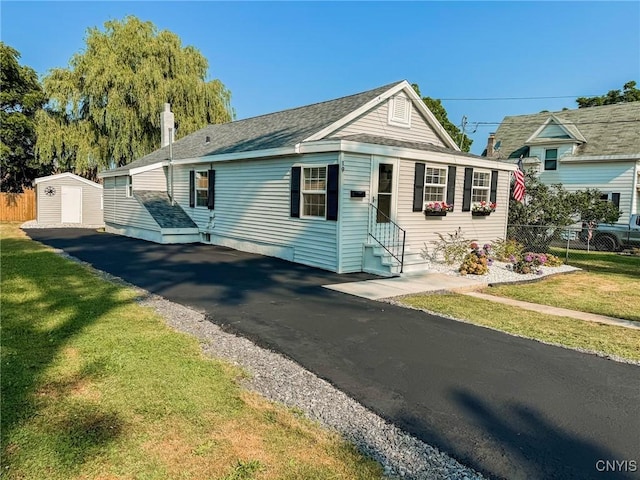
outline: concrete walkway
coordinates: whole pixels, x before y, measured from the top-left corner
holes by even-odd
[[[422,293],[447,292],[454,292],[546,314],[567,317],[587,321],[640,330],[640,324],[636,322],[595,314],[544,305],[481,293],[475,290],[488,286],[471,278],[459,277],[438,273],[428,273],[426,274],[402,277],[398,277],[328,285],[324,285],[325,288],[373,300]]]

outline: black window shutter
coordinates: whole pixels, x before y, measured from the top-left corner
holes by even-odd
[[[612,193],[611,198],[612,203],[617,207],[619,208],[620,204],[620,193]]]
[[[490,202],[495,203],[497,199],[497,195],[498,175],[498,171],[494,170],[491,173],[490,199]]]
[[[337,220],[338,218],[339,185],[339,165],[328,165],[327,180],[327,207],[326,220]]]
[[[471,203],[473,175],[473,168],[467,167],[465,168],[464,185],[464,190],[463,200],[462,211],[471,211]]]
[[[191,208],[195,207],[195,171],[191,170],[189,173],[189,204]]]
[[[455,196],[456,174],[456,166],[448,166],[447,188],[447,192],[446,203],[452,206],[455,202]]]
[[[208,209],[213,210],[215,205],[215,170],[211,169],[208,172]]]
[[[300,217],[300,189],[301,171],[301,167],[292,167],[291,172],[290,200],[290,216],[296,218]]]
[[[415,166],[414,189],[413,196],[413,212],[419,212],[423,210],[424,198],[425,172],[425,163],[416,163]]]

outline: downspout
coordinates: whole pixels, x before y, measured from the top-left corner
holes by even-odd
[[[639,187],[638,180],[640,176],[640,160],[636,160],[633,179],[632,184],[632,193],[630,209],[631,210],[630,215],[634,214],[640,214],[637,208],[638,202],[638,189]]]
[[[169,163],[170,185],[170,191],[171,205],[173,206],[175,205],[174,194],[174,187],[173,164],[173,148],[172,150],[173,129],[169,127]]]

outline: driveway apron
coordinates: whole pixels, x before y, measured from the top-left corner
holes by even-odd
[[[26,231],[31,238],[56,248],[167,299],[208,312],[212,321],[289,357],[331,383],[389,421],[490,477],[514,479],[572,479],[637,478],[640,464],[640,367],[503,334],[492,330],[325,289],[321,285],[374,278],[365,274],[340,275],[276,259],[208,245],[162,245],[88,230],[70,229],[34,229]]]

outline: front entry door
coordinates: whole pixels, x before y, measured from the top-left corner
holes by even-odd
[[[396,216],[397,182],[396,183],[398,165],[397,160],[385,158],[378,158],[374,157],[372,167],[372,203],[377,209],[371,220],[372,224],[372,229],[374,232],[383,230],[390,221],[395,221]]]

